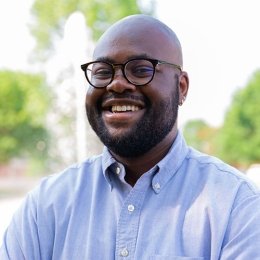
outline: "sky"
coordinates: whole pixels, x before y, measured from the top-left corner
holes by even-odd
[[[202,119],[212,126],[221,126],[225,113],[230,105],[234,94],[237,89],[244,87],[256,70],[260,68],[260,35],[259,31],[260,19],[259,13],[260,7],[259,0],[184,0],[180,1],[170,0],[157,0],[156,16],[170,27],[177,33],[182,45],[184,60],[184,70],[188,72],[190,80],[189,93],[184,105],[180,109],[179,121],[182,126],[187,120]],[[31,36],[27,26],[30,19],[29,13],[32,0],[0,0],[0,30],[1,34],[0,49],[0,69],[6,68],[28,70],[32,69],[27,57],[34,47],[34,40]]]

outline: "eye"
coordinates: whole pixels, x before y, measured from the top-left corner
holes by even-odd
[[[153,75],[154,71],[153,65],[152,65],[150,61],[146,60],[132,60],[127,64],[126,69],[127,74],[133,76],[131,77],[142,78],[150,77]]]
[[[111,78],[111,77],[113,73],[111,66],[107,65],[109,64],[104,63],[100,62],[102,63],[97,63],[93,64],[92,68],[90,68],[91,72],[91,76],[96,79],[104,79]]]
[[[131,74],[136,77],[150,77],[153,73],[153,67],[148,66],[144,65],[139,65],[137,66],[132,68],[131,70]]]
[[[112,71],[108,69],[100,69],[93,72],[92,70],[92,76],[98,79],[106,79],[111,77],[112,75]]]

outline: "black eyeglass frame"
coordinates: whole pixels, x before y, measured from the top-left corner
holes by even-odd
[[[86,78],[89,84],[95,88],[101,89],[106,87],[114,80],[115,70],[116,67],[121,66],[121,69],[124,77],[129,83],[134,85],[137,86],[143,86],[148,84],[153,80],[155,73],[155,69],[157,65],[165,64],[168,65],[172,66],[177,69],[179,69],[182,73],[182,67],[179,65],[160,60],[147,58],[135,58],[129,60],[124,63],[112,63],[105,61],[99,60],[86,63],[81,65],[81,68],[84,72]],[[125,72],[125,68],[129,62],[135,61],[136,60],[145,60],[151,62],[151,63],[153,66],[153,74],[150,80],[144,84],[139,84],[132,82],[127,77]],[[112,70],[111,80],[105,85],[101,87],[100,87],[93,85],[87,75],[87,67],[92,64],[98,63],[101,62],[111,66]]]

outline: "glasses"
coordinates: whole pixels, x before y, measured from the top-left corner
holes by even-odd
[[[103,88],[109,85],[113,81],[116,67],[121,67],[123,75],[128,82],[136,86],[144,86],[152,81],[155,73],[155,69],[157,65],[165,64],[173,67],[182,71],[182,67],[178,65],[164,61],[152,59],[144,58],[135,58],[137,59],[132,59],[122,64],[113,64],[108,62],[102,61],[95,61],[91,62],[81,65],[81,69],[84,71],[86,78],[90,85],[96,88]]]

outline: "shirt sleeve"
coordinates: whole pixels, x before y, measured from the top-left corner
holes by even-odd
[[[14,215],[9,226],[4,235],[3,241],[2,245],[0,249],[0,260],[8,260],[37,259],[41,259],[40,255],[38,234],[37,230],[36,217],[36,207],[32,195],[29,194],[26,199],[22,205]]]
[[[223,247],[220,260],[237,259],[243,260],[254,259],[260,259],[260,225],[259,227],[260,219],[260,198],[259,193],[255,195],[251,196],[244,200],[239,204],[236,207],[232,212],[230,218],[225,237],[223,243]]]

